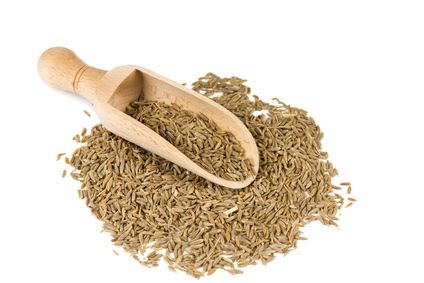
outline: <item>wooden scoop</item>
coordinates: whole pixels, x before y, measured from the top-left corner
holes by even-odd
[[[183,86],[142,67],[128,65],[115,68],[107,72],[87,65],[70,50],[62,47],[55,47],[45,51],[40,57],[38,64],[38,68],[41,78],[49,85],[56,88],[77,94],[87,99],[94,107],[101,122],[107,130],[192,172],[214,183],[233,189],[239,189],[247,186],[255,179],[259,166],[259,159],[257,146],[251,134],[242,122],[234,115],[222,106],[190,89]],[[221,129],[233,133],[245,151],[246,157],[252,160],[255,176],[251,176],[241,181],[232,181],[213,175],[195,163],[170,143],[148,127],[123,112],[130,103],[138,99],[142,93],[144,99],[163,102],[169,104],[174,103],[187,110],[198,113],[202,113],[213,120]]]

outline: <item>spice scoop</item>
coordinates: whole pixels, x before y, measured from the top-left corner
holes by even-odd
[[[248,186],[255,178],[259,168],[259,157],[256,142],[247,128],[235,115],[214,101],[196,92],[145,68],[131,65],[120,66],[108,71],[101,70],[88,65],[78,58],[74,52],[66,48],[60,47],[55,47],[47,50],[39,57],[38,70],[41,77],[47,84],[53,87],[80,95],[90,102],[104,127],[111,132],[214,183],[228,188],[239,189]],[[252,161],[254,174],[241,181],[228,180],[214,175],[195,163],[169,142],[145,125],[123,112],[130,103],[139,99],[141,94],[144,100],[162,102],[168,104],[175,104],[186,110],[196,113],[201,113],[215,122],[218,127],[225,131],[232,133],[240,143],[245,152],[245,156]]]

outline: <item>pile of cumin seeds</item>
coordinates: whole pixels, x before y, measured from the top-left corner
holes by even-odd
[[[239,142],[233,134],[222,130],[210,119],[201,113],[195,113],[182,109],[176,104],[168,105],[162,102],[148,101],[141,99],[132,103],[127,108],[125,112],[153,130],[167,140],[194,162],[213,174],[228,180],[237,181],[241,181],[254,174],[253,163],[245,157],[245,153]]]
[[[321,149],[322,131],[306,111],[289,106],[277,100],[277,105],[271,105],[250,94],[250,89],[244,85],[244,80],[234,77],[224,79],[209,73],[193,84],[193,89],[221,104],[241,119],[255,138],[260,153],[260,167],[256,180],[244,190],[227,189],[211,183],[110,133],[101,125],[93,127],[88,135],[84,130],[79,139],[80,145],[67,160],[74,169],[70,175],[82,183],[78,193],[96,217],[103,222],[105,231],[111,234],[113,243],[128,252],[144,266],[156,267],[163,258],[171,270],[181,270],[195,277],[211,274],[221,269],[237,275],[244,266],[272,261],[278,253],[285,254],[296,247],[299,240],[306,239],[300,230],[307,224],[315,220],[325,225],[336,225],[338,211],[346,205],[342,195],[344,188],[334,185],[331,180],[338,173],[328,159],[328,154]],[[267,115],[253,115],[258,111],[268,111]],[[347,189],[351,193],[350,182]]]

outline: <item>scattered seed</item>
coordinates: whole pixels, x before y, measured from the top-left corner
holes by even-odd
[[[221,187],[203,179],[107,131],[102,125],[98,125],[81,135],[78,147],[65,161],[74,168],[70,175],[81,183],[78,193],[97,218],[103,222],[104,230],[111,234],[113,243],[127,252],[144,267],[155,267],[163,257],[170,270],[181,270],[196,278],[212,274],[220,268],[236,275],[241,272],[239,268],[259,262],[265,264],[273,260],[277,254],[286,254],[297,246],[297,241],[307,239],[301,234],[304,225],[317,220],[325,225],[336,225],[338,211],[344,206],[345,199],[335,191],[341,188],[332,184],[332,178],[337,172],[321,147],[322,133],[319,127],[306,111],[288,105],[278,100],[275,105],[264,102],[257,96],[250,94],[250,88],[244,85],[245,81],[237,77],[223,78],[209,73],[191,85],[194,90],[213,100],[235,114],[249,129],[257,143],[260,159],[260,169],[255,181],[244,189],[234,190]],[[214,173],[227,178],[241,179],[248,176],[252,161],[246,159],[239,143],[232,134],[220,130],[214,122],[203,115],[185,111],[178,106],[140,100],[130,104],[126,112],[143,123],[172,143],[198,164]],[[253,115],[257,111],[263,111],[268,115]],[[351,186],[345,181],[341,186]]]
[[[87,110],[83,110],[84,113],[89,117],[91,117],[91,115]]]
[[[59,161],[63,155],[67,154],[65,153],[61,153],[57,154],[57,159],[55,160]]]

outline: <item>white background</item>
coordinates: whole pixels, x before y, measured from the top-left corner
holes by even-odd
[[[156,71],[178,82],[191,82],[209,70],[223,76],[234,75],[248,79],[254,93],[268,99],[275,96],[292,105],[307,109],[325,132],[324,145],[340,174],[340,181],[349,180],[353,182],[353,195],[360,201],[341,213],[338,229],[311,224],[304,232],[309,241],[302,241],[298,249],[285,257],[281,256],[266,266],[260,265],[244,269],[245,273],[235,277],[223,272],[201,279],[201,282],[328,282],[423,282],[423,200],[424,196],[423,175],[424,15],[423,1],[217,1],[115,1],[72,1],[2,1],[0,5],[0,46],[1,116],[0,163],[1,171],[0,282],[158,282],[196,282],[184,273],[171,273],[164,265],[155,269],[144,268],[123,253],[119,256],[113,254],[109,236],[100,232],[101,226],[77,195],[78,184],[70,179],[60,179],[65,164],[55,161],[57,152],[69,152],[76,146],[70,139],[84,127],[96,124],[96,118],[83,115],[83,108],[93,112],[88,104],[75,96],[50,89],[39,78],[36,67],[38,56],[47,48],[60,45],[71,48],[90,64],[107,69],[123,64],[137,64]]]

